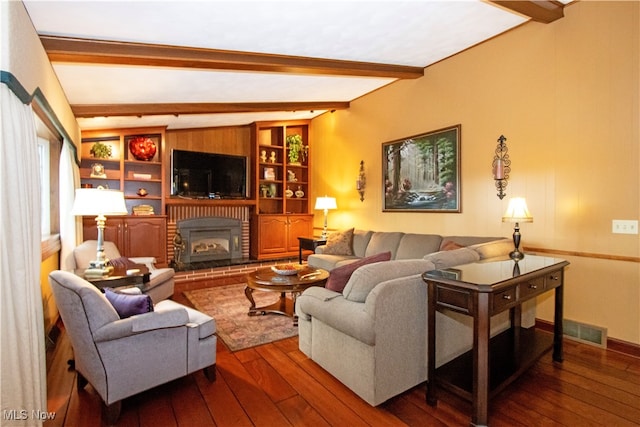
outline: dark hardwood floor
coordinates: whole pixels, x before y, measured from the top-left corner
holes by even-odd
[[[452,395],[441,392],[437,407],[430,407],[425,402],[425,389],[423,384],[376,407],[371,407],[298,350],[297,337],[277,342],[232,353],[219,339],[217,353],[217,380],[211,384],[201,371],[124,400],[118,426],[182,426],[189,427],[212,426],[388,426],[469,426],[470,404]],[[627,355],[565,340],[565,361],[561,364],[551,362],[551,355],[546,355],[525,374],[508,387],[491,402],[489,410],[491,426],[640,426],[640,359]],[[56,413],[55,419],[44,423],[46,427],[106,425],[100,399],[90,385],[79,393],[75,386],[75,372],[68,369],[67,361],[73,355],[68,339],[63,329],[55,346],[48,353],[48,410]],[[184,290],[233,282],[238,279],[227,279],[216,283],[196,283],[176,288],[175,300],[187,303],[181,294]]]

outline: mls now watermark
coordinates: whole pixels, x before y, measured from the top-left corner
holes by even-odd
[[[55,412],[51,412],[39,410],[23,410],[13,409],[11,410],[3,410],[2,416],[4,420],[11,421],[17,421],[38,420],[42,421],[51,420],[55,419],[56,414]]]

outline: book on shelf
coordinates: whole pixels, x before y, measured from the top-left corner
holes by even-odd
[[[138,205],[133,207],[133,215],[154,215],[154,210],[153,206],[149,205]]]

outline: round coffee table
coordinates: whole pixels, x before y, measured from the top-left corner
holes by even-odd
[[[271,313],[286,315],[294,318],[294,325],[297,325],[297,316],[295,316],[295,304],[297,296],[306,289],[312,286],[323,286],[329,276],[329,272],[325,270],[308,267],[293,275],[280,275],[268,268],[259,269],[246,275],[247,285],[245,288],[245,294],[251,305],[249,309],[248,315],[253,316]],[[254,290],[273,292],[279,292],[280,296],[279,300],[269,306],[257,307],[252,295]],[[291,293],[292,297],[290,300],[285,297],[287,292]]]

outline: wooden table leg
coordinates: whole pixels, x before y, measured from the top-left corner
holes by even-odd
[[[435,373],[436,369],[435,365],[436,323],[436,284],[428,283],[427,319],[428,327],[427,350],[428,364],[426,402],[431,406],[436,406],[437,400]]]
[[[476,296],[476,312],[474,316],[473,370],[472,411],[472,426],[484,426],[488,425],[489,381],[490,375],[490,369],[489,362],[490,358],[489,351],[490,327],[489,304],[489,293],[479,292],[475,294]]]
[[[553,352],[552,357],[554,361],[563,362],[563,286],[562,284],[555,289],[555,298],[554,321],[554,331]],[[561,283],[565,283],[564,282],[561,277]],[[562,270],[559,274],[563,274]]]
[[[245,295],[248,300],[249,300],[250,304],[249,312],[248,315],[254,315],[259,314],[255,312],[256,306],[255,300],[254,300],[252,295],[253,291],[253,289],[247,286],[246,286],[244,290]]]

